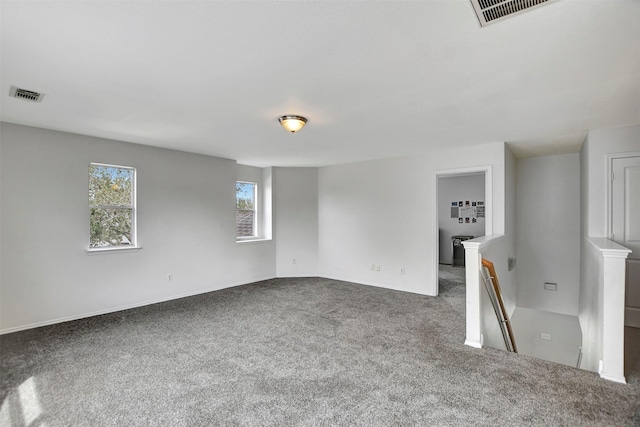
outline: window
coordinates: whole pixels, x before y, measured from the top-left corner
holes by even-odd
[[[89,199],[90,221],[90,232],[89,249],[99,249],[136,247],[136,231],[135,190],[136,176],[134,168],[119,166],[91,163],[89,167]]]
[[[257,223],[257,183],[237,181],[236,184],[236,219],[237,235],[238,239],[249,238],[254,238],[258,236]]]

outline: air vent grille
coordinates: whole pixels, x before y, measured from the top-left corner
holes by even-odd
[[[504,3],[506,1],[504,0],[478,0],[478,2],[482,10],[484,10],[500,3]]]
[[[473,6],[481,26],[485,26],[496,21],[531,9],[537,7],[553,2],[558,0],[470,0]]]
[[[33,91],[28,90],[19,88],[13,86],[11,87],[10,96],[26,101],[38,103],[41,102],[44,97],[44,94]]]

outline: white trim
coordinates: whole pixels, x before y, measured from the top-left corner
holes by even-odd
[[[634,152],[625,152],[621,153],[607,154],[605,158],[606,163],[605,168],[605,178],[606,182],[605,189],[606,204],[605,219],[605,235],[608,239],[612,237],[613,229],[613,182],[611,178],[613,171],[613,162],[615,159],[619,159],[635,157],[640,157],[640,151]]]
[[[92,209],[98,208],[107,209],[131,209],[131,241],[132,247],[127,247],[126,250],[141,249],[138,245],[137,224],[137,171],[136,167],[130,166],[125,166],[109,164],[94,162],[90,162],[89,169],[89,177],[87,192],[89,196],[91,176],[90,170],[92,165],[93,166],[128,170],[132,171],[132,204],[128,205],[95,205],[89,204],[89,215],[91,210]],[[106,250],[110,247],[99,247],[93,248],[89,247],[88,252],[101,252]],[[114,246],[112,250],[119,250],[126,249],[121,246]],[[91,233],[89,229],[89,243],[90,245]]]
[[[489,235],[477,237],[473,239],[462,241],[463,246],[476,249],[476,250],[480,250],[480,248],[485,248],[498,241],[504,238],[505,236],[506,235],[502,234],[497,235]]]
[[[110,164],[106,163],[94,162],[90,162],[90,166],[91,165],[102,167],[106,167],[115,168],[135,170],[135,166],[129,166]]]
[[[483,346],[481,342],[472,340],[465,340],[464,345],[469,346],[476,348],[482,348],[482,346]]]
[[[217,291],[239,286],[247,285],[266,280],[276,279],[278,276],[266,276],[261,278],[257,278],[247,281],[237,282],[230,284],[213,287],[193,292],[189,292],[168,297],[145,301],[145,302],[111,308],[73,316],[69,316],[48,321],[34,323],[26,325],[10,328],[0,330],[0,335],[46,326],[67,322],[100,315],[108,314],[131,309],[178,299]],[[351,284],[366,286],[370,286],[379,288],[399,291],[426,296],[430,295],[401,287],[391,286],[384,284],[355,282],[349,279],[344,279],[336,277],[318,276],[326,279],[347,282]]]
[[[600,372],[599,374],[601,378],[607,380],[623,384],[627,384],[625,377],[622,377],[610,375],[606,374],[607,373]]]
[[[143,248],[140,246],[113,246],[109,247],[102,247],[90,248],[86,250],[87,254],[92,255],[114,253],[135,252]]]
[[[604,362],[603,360],[599,360],[598,367],[598,373],[601,378],[619,383],[626,384],[626,379],[624,376],[622,377],[615,375],[611,375],[604,372]]]
[[[431,293],[436,297],[439,293],[438,273],[439,263],[439,237],[438,232],[439,228],[438,209],[438,177],[448,177],[473,174],[484,174],[485,182],[485,235],[490,236],[493,232],[493,211],[494,211],[492,190],[493,186],[492,171],[492,165],[469,167],[434,171],[434,181],[433,186],[434,202],[432,203],[433,215],[434,220],[432,225],[433,239],[434,244],[433,261],[434,269],[432,277],[433,288]]]
[[[236,214],[239,210],[242,211],[252,211],[253,213],[252,236],[236,236],[237,242],[250,240],[251,241],[258,240],[262,240],[261,234],[262,232],[262,227],[258,225],[260,221],[259,217],[259,213],[261,208],[259,205],[258,192],[259,183],[251,181],[236,180],[236,186],[238,183],[243,184],[251,184],[253,187],[253,209],[237,209],[237,192],[236,195]]]
[[[425,292],[415,290],[397,286],[390,285],[386,283],[382,283],[365,281],[354,281],[354,279],[338,277],[339,276],[326,276],[324,275],[319,277],[331,280],[346,282],[353,284],[367,286],[397,291],[426,296],[436,296]],[[295,277],[300,277],[298,276],[292,276]]]
[[[268,238],[262,238],[253,236],[251,237],[241,238],[237,238],[236,243],[240,244],[253,243],[257,243],[270,242],[274,239]]]
[[[586,237],[587,240],[594,248],[602,253],[603,258],[627,258],[628,254],[632,252],[631,250],[607,238],[601,237]]]
[[[166,297],[150,300],[144,302],[121,306],[72,316],[68,316],[52,320],[34,323],[0,330],[0,335],[46,326],[67,322],[100,315],[108,314],[145,306],[174,300],[221,290],[244,285],[251,284],[262,281],[276,278],[276,276],[264,276],[266,277],[252,279],[248,281],[237,282],[230,284],[212,287],[197,291],[184,293]]]

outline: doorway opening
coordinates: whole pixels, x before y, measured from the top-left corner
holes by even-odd
[[[434,273],[435,295],[439,295],[441,284],[444,291],[451,292],[456,286],[464,289],[465,276],[464,259],[464,249],[462,245],[462,241],[491,234],[492,227],[491,196],[491,166],[479,167],[441,171],[436,172],[435,189],[434,263],[436,267]]]

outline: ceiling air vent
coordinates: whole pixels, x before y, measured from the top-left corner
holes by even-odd
[[[10,96],[19,99],[31,102],[35,102],[38,103],[43,101],[44,95],[40,93],[24,89],[18,88],[12,85],[10,92]]]
[[[543,5],[544,5],[558,0],[470,0],[473,6],[481,26],[485,26],[511,16],[513,16]]]

